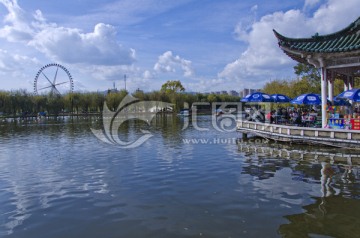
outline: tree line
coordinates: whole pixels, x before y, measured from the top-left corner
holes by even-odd
[[[126,90],[115,91],[110,89],[107,93],[99,92],[76,92],[63,95],[34,95],[24,90],[17,90],[15,91],[0,91],[0,113],[4,116],[23,116],[36,115],[40,112],[46,112],[47,115],[58,115],[62,113],[71,113],[75,114],[92,113],[99,113],[103,111],[104,102],[110,110],[115,111],[120,103],[128,93]],[[142,101],[159,101],[171,103],[174,105],[174,111],[177,112],[184,108],[184,102],[191,106],[195,102],[237,102],[241,99],[239,97],[222,94],[223,95],[207,94],[199,93],[193,94],[183,93],[184,89],[179,91],[177,87],[169,88],[163,85],[162,90],[150,92],[145,92],[141,90],[137,90],[130,95]]]
[[[294,68],[294,73],[297,75],[297,79],[287,80],[283,80],[277,79],[266,83],[263,88],[262,91],[268,94],[275,94],[279,93],[284,94],[292,98],[294,98],[302,94],[308,93],[312,93],[321,94],[321,79],[320,70],[315,68],[314,66],[298,63]],[[334,85],[334,97],[344,91],[344,81],[340,78],[335,78]],[[355,81],[354,88],[360,88],[360,83],[358,78],[355,78],[354,83]]]

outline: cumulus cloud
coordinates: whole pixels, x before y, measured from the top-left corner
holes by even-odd
[[[26,72],[26,68],[33,68],[34,66],[39,64],[38,60],[34,58],[30,58],[30,57],[18,54],[14,54],[5,50],[0,49],[0,75],[6,76],[1,78],[2,88],[7,88],[7,82],[11,82],[14,85],[20,86],[22,87],[27,84],[32,86],[32,78],[29,78]]]
[[[29,57],[17,54],[13,54],[5,50],[1,49],[0,50],[0,72],[15,72],[21,70],[22,65],[34,65],[38,63],[38,61],[34,58],[29,58]]]
[[[154,79],[155,77],[154,73],[148,70],[145,70],[143,73],[143,78],[146,79]]]
[[[124,75],[141,75],[141,71],[140,68],[136,67],[133,65],[89,65],[81,67],[81,72],[87,75],[91,75],[94,78],[101,80],[115,81],[124,79]]]
[[[344,28],[358,17],[358,0],[350,0],[345,4],[339,0],[328,0],[325,4],[321,5],[313,15],[309,17],[301,10],[291,10],[284,12],[276,12],[264,16],[259,20],[253,23],[251,27],[243,26],[241,22],[236,26],[235,31],[237,33],[237,39],[247,42],[248,46],[238,59],[226,65],[222,72],[217,76],[230,80],[238,82],[241,84],[248,84],[250,77],[255,87],[263,86],[263,84],[271,78],[288,75],[292,68],[296,63],[284,54],[279,48],[275,37],[272,31],[273,28],[285,36],[298,37],[310,37],[317,32],[321,34],[327,34]],[[307,4],[311,3],[308,0]]]
[[[0,0],[0,2],[5,6],[9,13],[5,16],[4,21],[5,25],[0,31],[0,37],[5,38],[11,42],[17,42],[21,41],[25,42],[31,39],[34,33],[34,29],[33,29],[27,24],[28,20],[28,16],[19,6],[16,0],[11,1],[9,0]]]
[[[157,72],[161,72],[165,73],[172,72],[176,72],[177,67],[182,69],[184,77],[188,77],[193,76],[194,72],[192,68],[192,62],[188,60],[186,60],[177,55],[175,57],[172,52],[173,51],[168,51],[159,56],[157,63],[154,66],[154,70]]]
[[[100,65],[128,65],[135,61],[135,50],[131,49],[126,49],[115,41],[116,33],[115,29],[113,26],[100,23],[95,26],[93,33],[83,33],[78,29],[58,27],[57,28],[49,27],[39,32],[29,44],[36,47],[40,51],[44,53],[49,57],[58,60],[69,63],[84,63]]]
[[[47,23],[42,13],[38,10],[32,15],[25,13],[19,6],[16,0],[0,0],[0,1],[7,9],[9,13],[5,18],[6,25],[0,29],[0,37],[4,38],[12,42],[26,42],[30,47],[31,45],[51,59],[67,63],[77,63],[101,65],[129,65],[133,63],[135,59],[135,50],[126,48],[117,42],[116,37],[116,31],[113,26],[100,23],[95,26],[93,32],[83,33],[80,29],[60,27],[53,23]]]

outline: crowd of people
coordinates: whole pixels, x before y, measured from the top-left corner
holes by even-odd
[[[250,121],[265,122],[273,124],[281,124],[301,126],[316,126],[316,122],[318,118],[318,111],[315,107],[310,109],[289,107],[290,108],[279,108],[275,110],[272,110],[265,114],[264,110],[260,108],[256,109],[257,108],[252,108],[247,111],[245,118]]]

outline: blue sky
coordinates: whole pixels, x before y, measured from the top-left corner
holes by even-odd
[[[294,79],[293,68],[295,63],[280,50],[271,29],[291,37],[310,37],[316,33],[325,34],[340,30],[359,17],[358,0],[332,0],[242,0],[224,0],[220,1],[200,0],[179,0],[175,1],[163,0],[66,0],[60,1],[38,0],[0,0],[0,90],[25,89],[32,91],[35,76],[41,67],[49,63],[58,63],[66,67],[74,78],[75,90],[86,91],[106,90],[116,83],[117,88],[124,88],[124,74],[127,74],[127,89],[131,92],[138,88],[147,91],[158,90],[166,80],[180,80],[188,91],[206,92],[224,90],[241,90],[246,87],[260,88],[271,79]]]

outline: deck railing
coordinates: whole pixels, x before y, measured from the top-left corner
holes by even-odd
[[[237,123],[237,129],[245,133],[253,133],[262,136],[270,138],[275,139],[286,141],[315,141],[322,142],[326,144],[327,142],[334,143],[345,143],[358,144],[360,147],[360,131],[356,130],[333,129],[321,128],[303,127],[284,125],[255,122],[251,121],[239,120]]]

